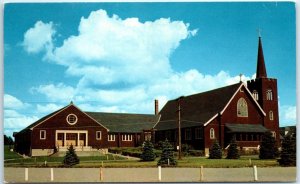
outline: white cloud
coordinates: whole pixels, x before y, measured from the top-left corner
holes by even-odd
[[[43,105],[37,104],[36,108],[37,112],[37,113],[48,114],[53,112],[61,108],[67,104],[62,105],[58,105],[53,103],[48,103],[50,104]]]
[[[181,41],[196,35],[197,30],[189,30],[189,24],[179,21],[171,21],[170,19],[162,18],[154,21],[140,22],[138,18],[132,18],[122,19],[115,15],[109,17],[105,10],[92,11],[87,18],[82,17],[78,28],[79,32],[78,35],[74,35],[64,40],[63,45],[54,49],[52,54],[47,54],[47,59],[59,64],[67,67],[67,74],[74,76],[82,76],[79,85],[83,87],[92,84],[109,84],[121,82],[130,83],[142,83],[145,81],[154,81],[167,76],[172,72],[170,65],[169,58],[170,54],[178,47]]]
[[[30,106],[30,104],[26,103],[24,103],[20,100],[17,98],[13,96],[8,94],[4,94],[4,109],[24,109]]]
[[[4,124],[5,134],[9,136],[12,136],[13,132],[17,132],[31,124],[39,119],[37,116],[28,116],[21,114],[18,112],[14,110],[4,110]]]
[[[25,50],[29,53],[37,53],[41,51],[45,50],[47,51],[52,49],[53,45],[52,41],[53,37],[54,36],[56,31],[55,30],[52,22],[46,23],[45,23],[41,21],[37,21],[34,26],[35,27],[31,28],[25,32],[24,37],[23,43],[22,44]]]
[[[31,88],[31,92],[33,93],[37,92],[45,95],[48,99],[56,101],[62,101],[64,102],[71,101],[75,92],[75,90],[73,87],[64,85],[63,83],[60,83],[56,85],[52,84],[44,85],[39,85],[41,86]]]
[[[280,111],[279,117],[280,121],[278,122],[280,122],[280,126],[282,126],[295,125],[296,123],[296,106],[285,105],[281,106],[280,104],[279,109],[279,113]]]

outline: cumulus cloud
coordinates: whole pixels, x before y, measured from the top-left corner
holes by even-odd
[[[21,109],[26,107],[30,104],[24,103],[15,97],[11,95],[8,94],[4,94],[4,108],[7,109]]]
[[[109,16],[105,10],[92,11],[87,18],[82,17],[78,29],[78,35],[73,35],[64,40],[62,45],[54,48],[52,53],[47,55],[48,60],[67,67],[66,74],[73,76],[78,76],[82,77],[78,85],[84,87],[92,84],[99,84],[104,85],[122,82],[129,83],[141,83],[145,81],[152,81],[169,75],[172,71],[169,60],[170,55],[179,45],[181,41],[196,35],[197,29],[189,30],[189,24],[181,21],[172,21],[168,18],[162,18],[152,21],[141,22],[138,18],[131,18],[123,19],[115,15]]]
[[[56,31],[55,30],[52,22],[46,23],[45,23],[41,21],[37,21],[33,27],[26,31],[24,35],[24,39],[22,44],[25,50],[29,53],[37,53],[44,50],[49,51],[52,49],[53,45],[52,41],[53,37],[54,36]]]
[[[61,83],[60,83],[56,85],[52,84],[44,85],[39,85],[41,86],[31,88],[30,91],[33,93],[40,93],[46,95],[47,98],[54,101],[71,101],[74,95],[75,90],[74,88],[70,86],[66,86],[65,84]]]
[[[296,106],[285,105],[281,106],[280,104],[279,108],[279,112],[280,112],[279,116],[280,120],[280,126],[284,126],[295,125],[296,123]]]
[[[52,103],[48,103],[50,104],[43,105],[37,104],[36,109],[38,114],[39,113],[44,114],[48,114],[53,112],[63,107],[63,105],[59,105]]]

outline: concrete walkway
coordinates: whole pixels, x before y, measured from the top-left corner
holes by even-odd
[[[200,168],[161,168],[161,180],[159,180],[159,172],[158,168],[103,168],[101,172],[101,168],[54,168],[51,173],[51,168],[31,168],[27,169],[23,168],[4,168],[4,178],[6,182],[26,182],[30,183],[35,182],[99,182],[157,182],[200,182]],[[254,182],[253,168],[203,168],[203,177],[201,182]],[[256,182],[296,182],[296,167],[274,167],[272,168],[258,168],[258,179]]]

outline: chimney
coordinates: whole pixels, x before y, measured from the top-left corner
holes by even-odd
[[[159,104],[157,103],[159,103],[157,99],[155,99],[155,115],[158,115],[159,108]]]

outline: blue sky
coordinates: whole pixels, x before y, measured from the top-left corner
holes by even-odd
[[[261,31],[264,53],[268,76],[278,80],[280,111],[280,126],[294,125],[296,121],[296,93],[295,4],[290,2],[266,3],[205,3],[40,3],[24,3],[6,4],[4,12],[4,132],[9,135],[14,131],[18,131],[45,115],[66,105],[72,100],[84,111],[128,112],[135,113],[154,113],[154,99],[159,99],[161,108],[167,100],[183,95],[188,95],[228,85],[239,81],[239,74],[242,73],[244,81],[251,79],[255,74],[258,43],[258,27]]]

